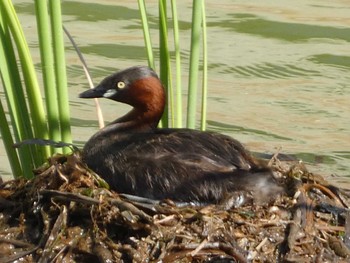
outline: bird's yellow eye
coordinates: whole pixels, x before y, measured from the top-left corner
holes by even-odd
[[[117,83],[117,88],[122,89],[126,86],[125,82],[121,81]]]

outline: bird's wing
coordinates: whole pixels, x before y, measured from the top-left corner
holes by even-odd
[[[226,172],[238,169],[249,170],[251,166],[251,156],[239,142],[227,136],[215,133],[202,132],[182,129],[163,129],[151,134],[136,134],[129,137],[117,151],[119,156],[127,156],[139,162],[145,162],[146,166],[152,162],[161,165],[165,167],[170,165],[170,163],[188,167],[190,169],[203,170],[203,172]]]

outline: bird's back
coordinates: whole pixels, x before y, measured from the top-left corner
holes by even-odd
[[[109,183],[113,189],[123,193],[133,194],[158,199],[169,198],[184,201],[192,200],[201,201],[218,201],[224,192],[239,188],[239,177],[261,170],[249,153],[239,142],[227,136],[216,133],[206,132],[184,129],[158,129],[151,132],[120,133],[116,136],[105,138],[92,138],[85,146],[83,156],[86,163]]]

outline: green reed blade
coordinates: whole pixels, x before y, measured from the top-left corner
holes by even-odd
[[[28,46],[21,27],[18,18],[11,1],[9,0],[0,0],[0,6],[4,15],[4,17],[7,21],[17,48],[23,73],[23,76],[26,88],[28,98],[29,106],[32,118],[32,123],[34,130],[34,136],[40,138],[48,139],[48,133],[42,100],[42,98],[35,72],[34,66],[29,50]],[[44,158],[49,156],[49,147],[42,147],[38,149],[36,164],[37,165],[41,164],[45,159],[39,157],[44,157]]]
[[[14,177],[18,177],[22,175],[23,174],[21,165],[20,164],[16,150],[13,147],[13,141],[12,137],[7,121],[3,107],[1,101],[0,102],[0,131],[5,148],[10,164],[12,172],[14,176]]]
[[[20,77],[9,32],[0,10],[0,74],[5,93],[14,136],[16,141],[20,141],[20,138],[31,138],[32,132],[30,124],[27,106],[25,102]],[[36,147],[32,147],[18,150],[18,154],[12,146],[13,144],[13,139],[10,130],[10,124],[7,120],[1,101],[0,102],[0,131],[11,168],[14,177],[18,177],[23,175],[28,178],[32,176],[31,172],[33,167],[32,162],[32,156],[31,151]],[[26,118],[28,122],[22,120]],[[25,124],[29,124],[26,127]],[[21,163],[19,160],[20,157]]]

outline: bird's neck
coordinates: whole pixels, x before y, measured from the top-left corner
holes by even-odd
[[[162,111],[146,110],[135,108],[132,109],[132,110],[125,115],[119,118],[106,127],[110,126],[114,126],[117,131],[127,130],[128,132],[135,131],[143,131],[156,128],[160,119],[162,115]]]
[[[112,144],[116,142],[122,142],[126,140],[131,134],[136,133],[152,132],[156,127],[158,123],[159,119],[149,119],[149,115],[148,117],[147,114],[141,114],[138,110],[134,109],[122,117],[114,121],[101,129],[90,138],[85,145],[83,149],[93,149],[95,150],[102,149],[108,145]]]
[[[162,114],[162,112],[147,111],[138,109],[134,107],[130,112],[114,121],[106,126],[96,133],[93,137],[104,137],[115,138],[115,140],[119,140],[117,139],[124,134],[128,134],[138,132],[148,132],[154,130],[157,126]]]

